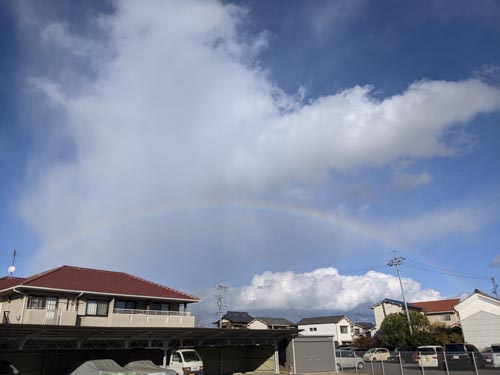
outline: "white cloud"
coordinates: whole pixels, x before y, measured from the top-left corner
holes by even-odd
[[[265,34],[260,34],[253,40],[242,41],[238,28],[245,16],[241,8],[217,2],[182,1],[116,2],[116,11],[95,23],[103,35],[101,40],[86,42],[83,37],[67,34],[68,28],[51,22],[42,34],[49,45],[56,44],[57,57],[63,47],[75,58],[86,59],[93,74],[79,70],[72,73],[80,79],[70,80],[67,65],[62,79],[31,78],[29,82],[57,104],[64,136],[59,148],[67,147],[68,136],[74,148],[69,157],[54,164],[54,158],[38,173],[23,196],[19,212],[38,235],[43,246],[35,260],[39,264],[70,262],[95,265],[133,268],[142,259],[165,259],[165,253],[183,251],[188,258],[200,259],[200,251],[171,240],[182,233],[191,240],[207,226],[228,222],[212,217],[200,224],[179,228],[180,221],[160,216],[167,212],[176,212],[224,197],[265,197],[269,192],[282,191],[302,199],[310,197],[302,189],[321,182],[332,170],[340,173],[368,167],[384,167],[403,158],[451,157],[457,151],[443,135],[480,114],[497,110],[500,106],[500,90],[474,79],[456,82],[422,81],[411,84],[403,93],[379,101],[372,96],[370,87],[355,87],[302,104],[299,96],[287,95],[274,85],[264,68],[256,63],[255,54],[265,43]],[[132,230],[100,230],[148,216],[161,217],[157,223],[135,221]],[[234,233],[225,233],[230,239],[225,250],[244,247]],[[264,237],[261,223],[246,224],[242,231],[253,225],[254,235]],[[217,244],[198,243],[206,251],[219,251]],[[57,245],[78,237],[69,247]],[[96,59],[104,47],[108,52],[103,59]],[[418,233],[414,228],[406,228],[406,233]],[[60,151],[51,143],[55,155]],[[212,254],[211,259],[226,254]],[[78,82],[76,88],[67,82]]]
[[[288,310],[311,311],[350,311],[359,306],[369,304],[373,304],[385,298],[402,300],[400,285],[397,276],[373,271],[360,275],[342,275],[334,268],[320,268],[313,271],[298,274],[291,271],[274,273],[269,271],[254,276],[250,284],[241,287],[228,289],[226,296],[228,310],[251,311],[258,309],[262,311],[284,311]],[[423,301],[440,299],[441,297],[438,291],[431,289],[422,289],[419,283],[409,278],[403,278],[406,297],[408,301]],[[206,309],[215,311],[214,298],[205,299]]]
[[[398,172],[393,175],[393,181],[396,186],[404,189],[409,188],[413,188],[426,185],[432,182],[432,176],[425,172],[423,172],[417,175],[406,172]]]
[[[491,262],[489,265],[489,267],[500,267],[500,254],[498,254]]]

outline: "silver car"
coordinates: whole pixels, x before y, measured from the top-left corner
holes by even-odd
[[[336,363],[337,369],[341,371],[345,368],[352,368],[363,369],[365,364],[363,359],[361,357],[357,356],[355,352],[351,351],[343,350],[335,350],[336,359]]]

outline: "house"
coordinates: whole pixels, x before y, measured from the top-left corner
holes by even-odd
[[[443,300],[432,301],[418,302],[412,302],[411,305],[417,307],[421,308],[421,312],[427,317],[432,325],[436,325],[443,326],[449,328],[453,327],[458,325],[458,317],[454,309],[455,306],[460,303],[460,299],[447,299]]]
[[[447,299],[445,300],[440,300],[420,302],[413,302],[407,303],[408,309],[422,313],[429,319],[430,323],[447,327],[453,327],[458,325],[458,318],[453,307],[461,301],[458,299]],[[391,299],[384,299],[384,300],[370,307],[374,310],[375,324],[374,334],[379,330],[383,321],[387,315],[397,313],[405,313],[405,309],[404,302]]]
[[[372,332],[376,326],[372,323],[368,322],[354,322],[351,328],[353,336],[357,338],[362,337],[372,337]]]
[[[352,323],[348,318],[343,315],[337,316],[328,316],[305,318],[301,320],[297,323],[299,330],[303,330],[299,335],[306,336],[333,336],[338,345],[344,345],[352,343],[352,334],[351,329]]]
[[[494,343],[500,342],[500,300],[493,297],[476,289],[473,294],[463,300],[454,307],[458,315],[458,319],[461,325],[465,341],[476,346],[480,350]]]
[[[69,266],[64,265],[26,278],[12,277],[0,277],[0,324],[41,324],[75,326],[138,327],[195,327],[195,319],[187,309],[188,304],[198,302],[199,298],[126,273]]]
[[[379,331],[383,321],[387,316],[391,314],[404,313],[405,309],[404,302],[387,298],[369,307],[374,311],[375,323],[374,334]],[[421,311],[422,309],[420,307],[414,306],[410,303],[407,304],[409,310]]]
[[[284,318],[257,317],[248,324],[248,329],[296,329],[298,325]]]
[[[250,322],[252,322],[255,318],[251,316],[246,312],[229,311],[220,319],[220,328],[235,329],[247,329]],[[212,323],[218,325],[219,325],[219,321]]]

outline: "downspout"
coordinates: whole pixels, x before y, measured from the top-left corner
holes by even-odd
[[[17,290],[15,289],[17,288],[13,288],[13,291],[20,294],[24,296],[23,302],[23,306],[22,308],[20,322],[22,325],[23,321],[24,313],[26,304],[27,302],[27,294],[24,293]]]
[[[79,306],[78,299],[84,294],[83,290],[75,299],[75,310],[77,313],[78,316],[78,304]]]

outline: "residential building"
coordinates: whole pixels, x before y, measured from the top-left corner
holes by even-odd
[[[387,316],[391,314],[395,314],[405,312],[404,302],[396,300],[390,299],[385,299],[369,307],[374,311],[375,325],[374,334],[379,331],[383,321]],[[407,304],[409,310],[419,311],[423,310],[420,307],[414,306],[410,303]]]
[[[372,337],[372,332],[376,326],[372,323],[368,322],[354,322],[351,328],[353,337],[357,338],[360,337]]]
[[[476,289],[473,294],[466,298],[454,307],[457,313],[459,321],[461,325],[464,339],[467,343],[475,345],[480,351],[494,343],[500,342],[500,300],[493,297]]]
[[[460,303],[460,299],[447,299],[443,300],[432,301],[418,302],[412,302],[411,305],[417,307],[421,308],[421,312],[427,317],[432,325],[437,325],[451,328],[458,325],[458,317],[455,311],[454,307]]]
[[[422,313],[428,318],[431,324],[439,325],[447,327],[453,327],[458,325],[458,318],[453,307],[461,301],[458,299],[447,299],[445,300],[440,300],[420,302],[411,302],[407,303],[408,309]],[[389,314],[400,313],[405,313],[405,309],[404,302],[391,299],[385,299],[370,307],[374,310],[375,325],[374,334],[379,330],[383,321]]]
[[[228,311],[221,319],[220,326],[221,328],[234,329],[247,329],[250,322],[252,322],[255,318],[251,316],[246,312]],[[212,323],[219,326],[219,321]]]
[[[248,329],[296,329],[298,325],[284,318],[257,317],[248,324]]]
[[[188,304],[198,302],[198,297],[125,273],[69,266],[62,266],[26,278],[12,277],[0,277],[0,324],[40,324],[78,326],[137,327],[195,327],[195,319],[187,309]]]
[[[348,318],[343,315],[337,316],[328,316],[304,318],[297,323],[299,330],[302,330],[299,335],[306,336],[333,336],[338,345],[344,345],[352,343],[352,333],[351,329],[352,323]]]

